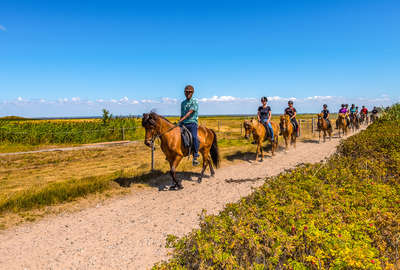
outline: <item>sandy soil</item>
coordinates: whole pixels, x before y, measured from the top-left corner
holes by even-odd
[[[319,144],[314,141],[298,142],[296,150],[290,149],[288,153],[279,152],[272,159],[268,153],[263,163],[247,161],[217,170],[215,178],[205,178],[201,184],[196,183],[197,178],[194,174],[183,182],[184,190],[161,192],[156,188],[151,188],[121,198],[109,200],[95,207],[72,213],[46,218],[36,223],[27,224],[4,231],[0,235],[0,269],[148,269],[156,262],[168,258],[165,240],[167,234],[184,235],[198,226],[198,216],[204,208],[209,213],[217,213],[229,202],[234,202],[250,193],[253,188],[262,185],[264,177],[275,175],[300,163],[319,162],[333,153],[340,140],[332,139],[333,141]],[[256,179],[252,181],[234,181],[241,179]]]

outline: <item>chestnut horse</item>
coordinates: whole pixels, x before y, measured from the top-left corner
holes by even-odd
[[[321,130],[323,133],[323,137],[325,143],[326,140],[326,135],[328,132],[329,138],[330,141],[332,137],[332,125],[329,125],[327,120],[323,118],[324,114],[322,113],[318,114],[317,113],[318,118],[317,127],[318,127],[319,135],[319,141],[320,143],[321,135]]]
[[[261,161],[263,161],[263,156],[264,158],[262,144],[265,139],[266,133],[267,135],[264,125],[254,118],[250,120],[245,120],[243,124],[245,129],[245,137],[247,140],[250,136],[250,134],[253,134],[253,137],[257,144],[256,157],[256,161],[258,158],[259,152],[261,152]],[[273,156],[275,155],[275,152],[278,146],[278,135],[279,131],[278,126],[277,124],[271,121],[271,125],[274,133],[274,139],[273,143],[271,138],[268,138],[272,145],[271,151]]]
[[[341,131],[342,129],[343,135],[346,135],[347,133],[347,125],[346,114],[342,113],[339,113],[338,116],[337,122],[339,133],[339,137],[341,137],[340,129]]]
[[[182,189],[183,187],[181,183],[176,176],[176,170],[182,158],[189,155],[189,150],[185,148],[181,139],[181,132],[179,127],[163,117],[153,112],[147,114],[143,114],[142,125],[145,129],[145,144],[151,147],[157,137],[161,139],[161,149],[166,156],[166,160],[170,163],[170,174],[175,184],[169,188],[171,189]],[[220,163],[219,152],[216,135],[214,131],[203,126],[199,126],[198,129],[199,151],[202,155],[203,163],[201,174],[198,180],[199,184],[204,176],[204,173],[208,165],[212,177],[215,173],[212,164],[213,163],[217,169]]]
[[[281,115],[280,118],[280,129],[283,136],[285,140],[285,145],[286,151],[288,150],[288,146],[289,140],[290,138],[290,144],[294,146],[295,149],[296,147],[296,139],[297,137],[296,132],[292,123],[289,115]]]

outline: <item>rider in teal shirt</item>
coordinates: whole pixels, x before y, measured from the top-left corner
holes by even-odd
[[[194,89],[192,85],[187,85],[184,91],[186,98],[181,104],[181,117],[179,123],[183,125],[191,132],[193,140],[194,147],[193,160],[193,165],[196,166],[200,163],[197,159],[199,156],[198,152],[199,148],[198,134],[198,104],[197,99],[193,98]]]

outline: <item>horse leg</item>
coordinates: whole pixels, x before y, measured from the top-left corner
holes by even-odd
[[[211,175],[212,176],[216,175],[215,174],[215,173],[212,163],[211,157],[208,158],[208,163]]]
[[[260,144],[258,140],[257,142],[257,146],[256,153],[256,157],[255,159],[257,162],[258,158],[259,150],[259,146]]]
[[[198,183],[201,183],[205,171],[209,162],[209,153],[206,151],[202,151],[204,152],[201,152],[203,160],[203,165],[201,173],[199,178],[198,179]]]
[[[319,142],[320,144],[321,131],[320,129],[319,132]]]
[[[182,189],[183,187],[181,183],[177,180],[176,173],[176,169],[180,162],[182,158],[181,156],[176,156],[174,160],[170,161],[170,173],[172,178],[174,182],[174,185],[170,187],[171,190],[178,189]]]
[[[288,148],[288,138],[289,140],[288,136],[286,136],[284,137],[285,141],[285,149],[287,152]]]
[[[264,158],[263,151],[263,144],[262,146],[263,140],[260,140],[260,149],[261,157],[261,161],[263,161],[263,156]]]

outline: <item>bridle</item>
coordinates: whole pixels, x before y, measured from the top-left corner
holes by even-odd
[[[161,133],[158,133],[157,128],[156,130],[156,125],[151,123],[149,123],[153,128],[156,131],[155,134],[153,134],[150,140],[151,145],[154,145],[154,141],[158,138],[160,138],[165,134],[169,132],[175,128],[179,126],[180,125],[174,124],[172,127]]]

